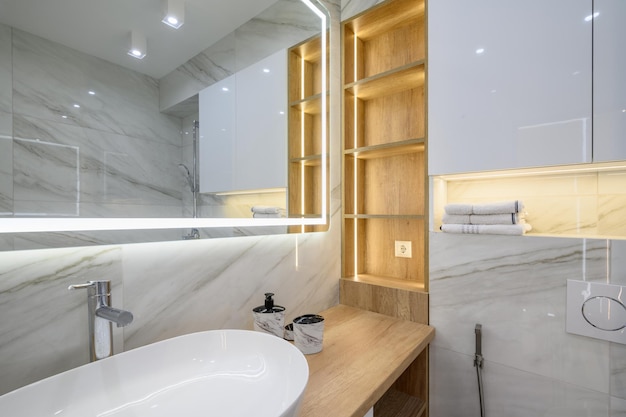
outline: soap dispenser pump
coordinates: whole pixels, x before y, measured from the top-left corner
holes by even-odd
[[[264,305],[253,308],[254,330],[273,334],[282,338],[284,334],[284,317],[285,307],[274,304],[273,293],[265,293],[265,298]]]

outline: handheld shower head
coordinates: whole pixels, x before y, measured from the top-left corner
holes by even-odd
[[[187,166],[183,164],[178,164],[178,167],[184,177],[185,177],[192,192],[195,191],[194,188],[194,182]]]

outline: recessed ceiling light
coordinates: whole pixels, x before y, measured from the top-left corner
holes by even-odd
[[[177,29],[181,27],[184,23],[184,0],[163,0],[163,15],[162,22],[171,27]]]
[[[75,108],[79,108],[82,107],[78,104],[73,104],[73,107]]]
[[[88,94],[90,95],[94,95],[97,94],[93,91],[91,90],[87,92],[89,93]]]
[[[133,30],[130,34],[130,47],[128,51],[128,55],[138,59],[142,59],[146,56],[147,46],[147,41],[144,35],[137,31]]]

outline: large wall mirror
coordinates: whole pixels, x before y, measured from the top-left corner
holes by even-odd
[[[328,229],[328,186],[329,32],[330,18],[324,0],[55,0],[0,0],[0,250],[12,250],[318,231]],[[205,186],[210,180],[226,176],[257,179],[274,170],[284,177],[270,186],[256,185],[218,189]],[[213,106],[213,119],[205,117],[208,90],[225,92],[227,83],[238,94],[229,104],[236,116],[220,114],[228,105]],[[282,130],[267,132],[262,127],[273,99],[279,102],[271,110]],[[167,10],[178,12],[183,25],[177,29],[162,22]],[[249,142],[225,145],[223,132],[229,130]],[[270,70],[267,59],[278,56],[283,68]],[[218,156],[215,143],[231,150],[231,156]],[[230,117],[237,125],[217,125]],[[261,77],[273,77],[280,90]]]

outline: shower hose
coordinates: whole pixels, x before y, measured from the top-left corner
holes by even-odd
[[[483,417],[485,416],[484,403],[484,394],[483,387],[482,374],[483,358],[481,350],[482,340],[482,324],[476,324],[475,329],[476,342],[476,346],[474,360],[474,366],[476,369],[479,396],[480,408],[480,416]]]

